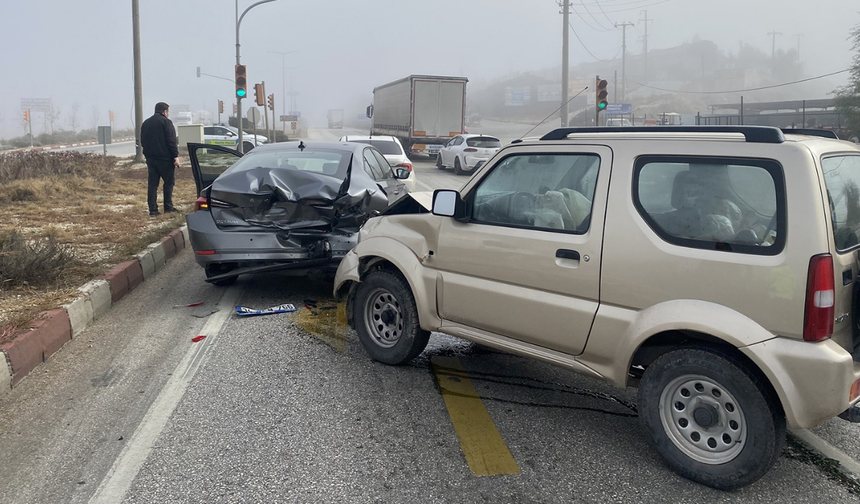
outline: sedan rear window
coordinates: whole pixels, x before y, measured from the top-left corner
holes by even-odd
[[[290,169],[318,173],[344,179],[346,176],[351,154],[346,152],[329,150],[316,150],[312,151],[307,149],[303,151],[296,150],[282,151],[266,151],[254,150],[247,154],[239,160],[224,173],[233,173],[250,170],[257,168]]]
[[[367,144],[375,147],[384,155],[402,155],[403,153],[402,149],[396,142],[383,140],[348,140],[351,142]]]
[[[501,143],[499,139],[492,137],[474,137],[466,139],[467,146],[471,147],[482,148],[501,148]]]
[[[860,155],[841,155],[823,158],[821,163],[831,211],[832,226],[837,250],[843,252],[860,244],[858,237],[860,230]]]

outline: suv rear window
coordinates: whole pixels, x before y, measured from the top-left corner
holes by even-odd
[[[381,140],[349,140],[349,142],[361,143],[371,145],[375,147],[384,155],[402,155],[403,151],[397,143],[393,141]]]
[[[833,231],[837,250],[841,252],[857,246],[860,242],[857,235],[860,230],[860,155],[841,155],[823,158],[821,163],[830,206]]]
[[[499,139],[491,137],[475,137],[466,139],[467,146],[471,147],[480,148],[501,148],[501,143]]]
[[[634,198],[637,209],[652,229],[666,241],[674,244],[696,248],[755,254],[774,255],[781,251],[785,240],[785,215],[782,169],[776,161],[717,158],[642,157],[637,160],[634,176]]]

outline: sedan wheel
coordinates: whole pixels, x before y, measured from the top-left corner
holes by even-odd
[[[442,156],[441,152],[439,152],[436,157],[436,167],[441,170],[445,170],[445,167],[442,163]]]
[[[454,168],[454,173],[457,175],[463,175],[465,172],[462,170],[460,162],[459,157],[455,157]]]

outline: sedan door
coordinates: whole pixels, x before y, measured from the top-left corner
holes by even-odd
[[[391,167],[381,154],[375,148],[369,147],[362,150],[367,172],[372,174],[373,178],[388,197],[389,205],[403,197],[408,193],[404,184],[394,177]]]
[[[188,143],[189,155],[198,195],[200,195],[201,191],[212,184],[217,177],[221,175],[224,171],[235,163],[235,162],[244,155],[233,149],[221,146],[204,144]]]
[[[443,218],[438,235],[438,247],[433,259],[439,271],[438,300],[443,326],[450,322],[501,335],[572,355],[579,355],[584,348],[599,302],[604,211],[612,157],[612,151],[604,146],[566,146],[553,148],[553,154],[546,154],[542,148],[525,149],[496,161],[483,178],[467,188],[465,196],[467,216],[461,221]]]

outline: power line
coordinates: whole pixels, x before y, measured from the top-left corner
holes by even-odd
[[[609,24],[615,24],[608,16],[600,3],[595,0],[595,2],[603,14],[606,19],[611,23]],[[584,2],[583,5],[584,6],[585,6]]]
[[[621,47],[613,58],[609,60],[599,58],[592,53],[585,45],[582,40],[576,32],[572,24],[569,23],[569,27],[581,45],[591,57],[598,61],[603,62],[610,62],[616,59],[618,55],[621,51]]]
[[[629,79],[632,82],[642,87],[671,93],[692,94],[721,94],[747,92],[770,89],[787,86],[819,79],[851,71],[851,68],[842,70],[804,79],[778,84],[753,88],[732,90],[716,91],[695,91],[673,90],[651,86]]]
[[[604,29],[608,31],[611,30],[611,27],[607,27],[602,24],[597,18],[588,8],[585,4],[581,4],[582,6],[585,10],[598,25],[599,26]]]
[[[627,8],[605,11],[611,13],[618,13],[633,10],[643,9],[647,8],[672,1],[673,0],[657,0],[659,1],[654,1],[648,4],[635,6]],[[612,6],[607,7],[613,7],[623,5],[621,4],[617,4]],[[628,5],[634,5],[632,3]]]
[[[577,15],[582,22],[587,26],[593,30],[600,32],[607,32],[611,30],[604,28],[596,28],[589,23],[580,13],[573,8],[572,3],[571,6],[570,10]]]

